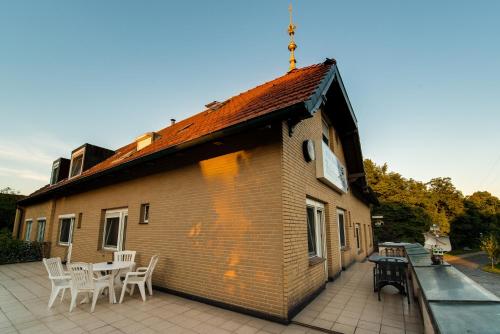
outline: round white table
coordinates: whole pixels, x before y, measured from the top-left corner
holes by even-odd
[[[102,262],[98,263],[94,263],[92,267],[94,272],[101,272],[103,271],[109,274],[110,278],[110,288],[109,295],[110,303],[116,303],[116,298],[115,294],[114,287],[115,280],[120,270],[124,269],[128,269],[136,263],[132,262],[112,262],[110,265],[106,262]]]

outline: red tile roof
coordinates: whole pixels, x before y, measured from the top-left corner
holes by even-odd
[[[136,151],[136,141],[131,143],[116,150],[114,155],[83,172],[80,176],[64,180],[54,185],[44,187],[32,193],[29,197],[33,197],[91,175],[99,173],[129,161],[191,141],[240,123],[286,108],[298,103],[307,101],[315,92],[325,76],[336,62],[328,59],[326,62],[294,70],[280,77],[256,87],[224,101],[222,106],[215,110],[208,109],[170,126],[155,132],[161,136],[151,144],[140,151]]]

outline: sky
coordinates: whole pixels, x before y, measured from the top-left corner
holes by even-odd
[[[60,157],[69,157],[71,150],[86,142],[112,149],[121,147],[143,133],[169,126],[170,118],[183,119],[204,109],[204,105],[214,100],[223,100],[286,73],[288,66],[288,0],[219,1],[45,1],[0,1],[0,188],[9,186],[26,195],[49,182],[52,161]],[[370,1],[294,0],[297,48],[296,55],[299,67],[321,62],[327,57],[336,59],[345,85],[358,120],[364,157],[383,164],[407,177],[426,182],[435,177],[451,177],[456,187],[466,195],[478,190],[486,190],[500,197],[500,19],[500,1]]]

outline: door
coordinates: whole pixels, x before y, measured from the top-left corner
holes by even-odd
[[[343,266],[342,261],[342,250],[346,247],[346,243],[345,222],[345,212],[343,209],[337,208],[337,216],[339,245],[339,264],[341,267]]]

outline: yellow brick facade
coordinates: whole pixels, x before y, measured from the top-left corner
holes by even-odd
[[[342,266],[346,267],[356,260],[362,260],[373,251],[373,245],[366,235],[371,229],[370,210],[368,206],[355,197],[350,192],[342,195],[320,181],[316,177],[316,168],[315,161],[307,162],[303,159],[302,144],[306,139],[312,139],[315,143],[322,142],[322,119],[323,115],[320,110],[312,118],[304,120],[295,127],[291,138],[288,133],[288,126],[284,123],[282,128],[283,148],[282,152],[283,188],[284,257],[285,269],[284,293],[288,310],[292,310],[297,305],[306,297],[322,287],[325,282],[325,277],[333,278],[342,271]],[[323,203],[325,207],[325,225],[326,233],[328,274],[325,273],[325,267],[323,263],[310,264],[308,255],[306,213],[306,197]],[[345,209],[346,215],[345,225],[347,246],[344,250],[340,251],[337,216],[337,208]],[[330,137],[330,144],[333,152],[345,166],[344,154],[340,140],[332,127]],[[354,227],[357,222],[361,227],[361,249],[359,254],[355,244]],[[340,259],[342,255],[342,264]]]
[[[51,242],[51,256],[65,257],[67,248],[58,244],[60,215],[75,214],[76,219],[73,231],[73,261],[99,262],[112,260],[112,252],[100,249],[104,213],[106,209],[129,208],[124,249],[137,250],[136,263],[146,265],[152,255],[159,254],[160,260],[154,275],[154,285],[251,310],[286,320],[289,313],[309,295],[323,286],[327,277],[333,277],[352,261],[363,259],[372,249],[367,230],[371,231],[369,207],[350,194],[341,195],[316,179],[314,162],[305,163],[302,152],[302,142],[306,139],[321,140],[321,111],[314,116],[298,124],[291,138],[288,134],[288,126],[283,122],[223,141],[222,149],[212,143],[173,157],[176,166],[166,166],[162,172],[25,207],[23,220],[33,219],[32,240],[36,234],[36,218],[47,217],[45,240]],[[328,276],[322,263],[310,266],[307,248],[306,198],[311,198],[325,203],[328,260]],[[349,247],[340,253],[336,212],[337,206],[346,210],[346,233]],[[362,253],[354,249],[354,223],[362,225]],[[139,224],[141,205],[145,203],[150,203],[150,224]],[[334,153],[345,163],[340,142],[335,144]]]

